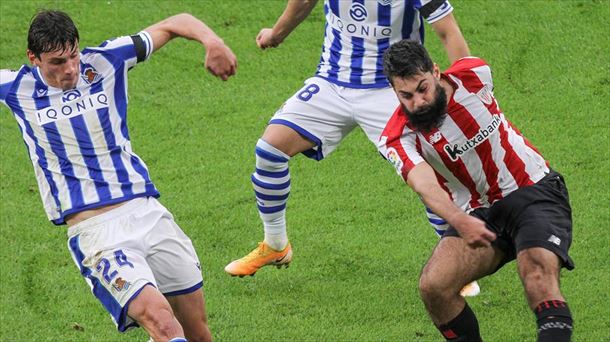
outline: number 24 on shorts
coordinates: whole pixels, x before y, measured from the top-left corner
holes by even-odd
[[[305,101],[305,102],[311,99],[313,95],[319,92],[320,90],[319,86],[313,83],[306,86],[305,86],[303,90],[298,93],[297,96],[300,100]]]
[[[96,271],[102,274],[103,278],[107,283],[111,283],[111,281],[115,278],[118,273],[116,270],[110,271],[112,266],[111,261],[105,258],[101,258],[96,267]],[[123,251],[119,249],[114,251],[114,260],[118,267],[131,266],[129,267],[134,268],[133,264],[127,260],[127,256],[123,252]]]

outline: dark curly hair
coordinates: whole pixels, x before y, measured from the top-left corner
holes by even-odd
[[[72,19],[65,13],[61,11],[51,10],[41,10],[32,19],[28,34],[28,49],[39,59],[41,54],[46,52],[71,50],[78,44],[79,38],[79,33]]]
[[[424,47],[419,42],[410,40],[402,40],[390,46],[384,53],[383,61],[384,73],[391,83],[394,77],[409,78],[420,73],[431,72],[433,71],[433,63],[429,55]]]

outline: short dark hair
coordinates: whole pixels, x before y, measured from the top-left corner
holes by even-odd
[[[409,78],[418,74],[433,71],[433,63],[425,48],[419,42],[410,40],[402,40],[390,46],[384,53],[383,62],[384,73],[391,83],[394,77]]]
[[[28,48],[38,59],[42,53],[54,51],[63,51],[74,48],[77,44],[79,40],[79,33],[73,21],[65,12],[53,10],[41,10],[32,18],[28,34]]]

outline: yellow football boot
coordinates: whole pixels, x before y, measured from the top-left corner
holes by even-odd
[[[247,275],[253,276],[261,267],[268,265],[274,265],[279,268],[288,266],[292,258],[292,250],[290,242],[282,251],[277,251],[268,246],[265,242],[259,242],[258,247],[256,248],[243,258],[233,261],[224,268],[226,272],[233,276],[243,277]]]

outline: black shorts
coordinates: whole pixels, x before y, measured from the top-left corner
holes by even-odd
[[[518,252],[531,247],[542,247],[555,253],[563,262],[563,267],[570,270],[574,269],[574,264],[568,253],[572,238],[572,225],[571,210],[568,193],[563,177],[559,173],[552,171],[535,184],[518,189],[511,193],[488,208],[477,208],[469,214],[486,222],[487,228],[496,233],[497,237],[493,244],[502,250],[507,255],[498,268],[515,259]],[[455,228],[451,227],[442,236],[459,236]]]

